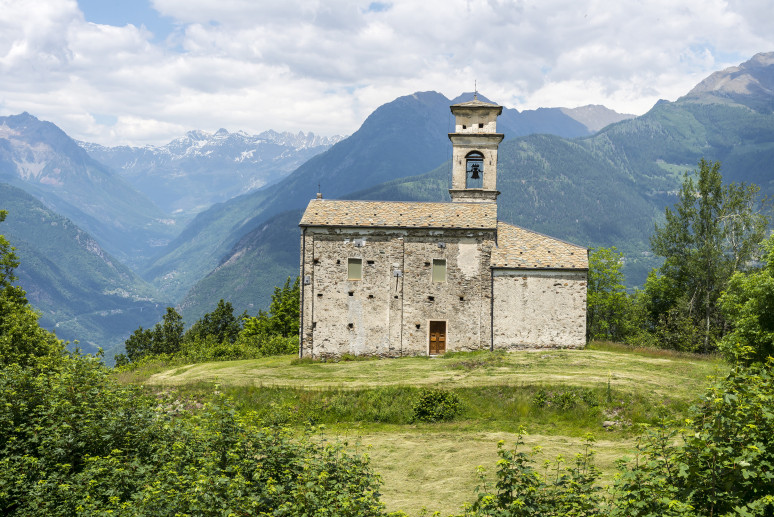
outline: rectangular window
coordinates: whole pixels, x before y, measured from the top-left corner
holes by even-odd
[[[348,258],[348,280],[362,280],[362,258]]]
[[[446,259],[433,259],[432,270],[432,282],[446,282]]]

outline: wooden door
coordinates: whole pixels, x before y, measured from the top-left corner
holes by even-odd
[[[429,338],[429,355],[435,355],[444,354],[446,349],[446,321],[430,321]]]

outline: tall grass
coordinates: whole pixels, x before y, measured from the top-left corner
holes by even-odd
[[[657,401],[642,393],[633,393],[601,386],[592,388],[573,386],[526,384],[521,386],[499,385],[449,388],[460,400],[461,410],[451,423],[421,424],[413,412],[423,388],[408,386],[387,386],[364,389],[323,388],[311,389],[251,386],[226,386],[218,388],[235,401],[237,408],[243,412],[250,412],[265,425],[290,425],[323,424],[344,429],[357,425],[377,429],[386,426],[430,426],[460,429],[513,431],[528,423],[531,429],[549,433],[562,433],[571,436],[582,436],[588,432],[599,432],[606,421],[610,430],[631,434],[637,433],[637,424],[655,422],[664,410],[678,417],[686,413],[688,405],[680,401]],[[212,384],[198,383],[171,388],[187,398],[206,398],[213,390]]]

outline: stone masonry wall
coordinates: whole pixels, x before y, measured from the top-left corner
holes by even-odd
[[[586,320],[586,288],[587,276],[585,271],[533,271],[497,269],[494,273],[494,348],[499,349],[553,348],[579,348],[585,346]]]
[[[307,228],[301,244],[304,254],[302,273],[309,280],[303,287],[302,355],[315,357],[338,356],[343,354],[391,356],[428,355],[429,321],[436,320],[447,321],[447,350],[470,350],[490,347],[490,284],[489,261],[494,238],[494,231],[402,229],[382,230],[311,227]],[[432,259],[447,259],[447,280],[441,283],[432,281]],[[347,258],[362,258],[363,269],[362,280],[347,280]]]

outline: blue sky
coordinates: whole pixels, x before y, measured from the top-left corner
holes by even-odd
[[[176,27],[174,21],[171,17],[163,16],[146,0],[78,0],[77,5],[82,12],[86,21],[94,23],[122,27],[128,24],[132,24],[138,27],[144,26],[154,35],[154,41],[162,41],[170,35]]]
[[[258,132],[268,129],[313,132],[324,135],[349,134],[378,106],[417,91],[436,90],[451,98],[471,89],[476,79],[481,93],[505,106],[521,109],[602,104],[621,112],[643,114],[659,99],[675,100],[714,71],[743,62],[759,52],[774,51],[774,9],[769,0],[621,0],[614,2],[592,0],[137,0],[0,0],[0,115],[27,112],[58,125],[75,138],[111,145],[163,144],[192,129]]]

